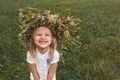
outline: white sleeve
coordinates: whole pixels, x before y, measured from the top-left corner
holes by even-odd
[[[57,52],[55,49],[54,54],[52,61],[49,63],[51,64],[55,63],[59,61],[60,55],[58,52],[58,50]]]
[[[27,52],[27,59],[26,59],[28,63],[32,64],[35,63],[34,57],[33,59],[30,53],[31,52]]]

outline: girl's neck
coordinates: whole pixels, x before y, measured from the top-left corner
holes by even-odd
[[[37,48],[40,53],[43,54],[47,52],[49,48],[44,48],[46,49],[41,48],[43,49]]]

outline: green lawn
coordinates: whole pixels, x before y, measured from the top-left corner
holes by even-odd
[[[79,27],[77,34],[81,37],[78,39],[81,43],[81,47],[79,48],[75,48],[75,46],[71,46],[68,50],[62,50],[63,54],[59,63],[58,69],[57,72],[57,80],[120,80],[120,0],[1,0],[0,5],[0,80],[29,80],[29,70],[28,65],[26,61],[26,53],[23,48],[23,47],[19,42],[18,38],[18,34],[20,31],[18,20],[18,10],[21,8],[34,7],[53,10],[53,12],[58,13],[61,15],[66,8],[70,8],[71,10],[71,14],[75,17],[76,17],[80,18],[81,22],[80,21],[80,25],[76,26]]]

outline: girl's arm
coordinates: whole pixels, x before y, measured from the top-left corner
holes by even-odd
[[[37,71],[36,66],[35,64],[29,64],[31,72],[32,72],[34,79],[35,80],[40,80],[40,76],[39,76]]]
[[[57,69],[57,63],[54,63],[50,65],[48,73],[47,80],[52,80],[55,73]]]

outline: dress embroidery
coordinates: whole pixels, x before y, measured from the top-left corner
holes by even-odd
[[[51,61],[48,57],[47,61],[47,65],[49,65]]]

